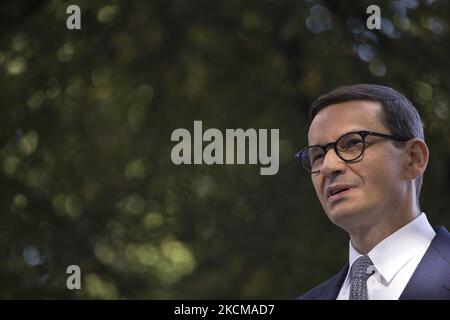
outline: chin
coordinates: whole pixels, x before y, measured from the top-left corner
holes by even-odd
[[[362,211],[361,209],[355,208],[354,207],[348,208],[344,206],[339,207],[339,205],[336,206],[334,206],[331,210],[327,210],[327,215],[329,219],[330,219],[332,223],[340,227],[343,227],[350,224],[354,224],[357,216],[361,217]]]

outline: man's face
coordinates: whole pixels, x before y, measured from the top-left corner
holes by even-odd
[[[373,223],[383,215],[388,214],[396,209],[405,195],[405,180],[403,176],[403,163],[404,155],[402,149],[396,148],[390,140],[369,135],[366,139],[366,148],[362,157],[355,162],[347,163],[340,159],[331,147],[327,152],[320,172],[311,174],[311,178],[318,197],[326,213],[332,222],[346,230],[354,227]],[[364,130],[392,134],[381,122],[382,107],[379,103],[366,101],[351,101],[328,106],[319,112],[312,121],[308,135],[309,145],[323,144],[335,141],[343,134],[352,131]],[[328,197],[327,188],[343,184],[351,189],[335,197]]]

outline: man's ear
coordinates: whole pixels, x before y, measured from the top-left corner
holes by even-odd
[[[418,138],[413,139],[408,141],[405,150],[407,158],[406,165],[406,170],[405,174],[407,179],[415,179],[423,174],[427,166],[429,158],[429,152],[428,148],[426,144],[423,140]]]

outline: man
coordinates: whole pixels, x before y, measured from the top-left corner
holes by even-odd
[[[304,169],[309,174],[320,202],[330,220],[349,234],[349,258],[342,270],[330,279],[297,299],[369,300],[376,299],[450,299],[450,233],[443,227],[432,229],[424,212],[420,211],[419,198],[423,176],[429,157],[429,152],[424,139],[423,124],[418,113],[409,100],[398,92],[388,87],[370,84],[359,84],[339,88],[318,98],[313,104],[310,111],[311,122],[308,134],[309,146],[296,154]]]

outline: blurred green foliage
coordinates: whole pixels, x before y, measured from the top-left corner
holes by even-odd
[[[433,225],[449,224],[450,156],[449,109],[450,67],[449,2],[428,0],[368,1],[237,1],[158,0],[146,1],[35,1],[19,0],[0,3],[0,191],[0,298],[99,298],[103,299],[256,298],[291,299],[329,277],[346,261],[348,236],[330,223],[319,205],[308,177],[297,167],[292,154],[306,144],[308,106],[319,95],[340,85],[356,83],[379,83],[392,86],[412,99],[424,119],[431,157],[424,181],[421,203]],[[202,120],[204,127],[227,128],[280,128],[280,172],[274,176],[259,176],[259,165],[174,166],[170,160],[172,130],[182,127],[192,130],[193,120]],[[365,29],[366,7],[378,3],[383,18],[381,31]],[[66,268],[75,263],[82,269],[82,291],[66,289]],[[82,15],[82,30],[66,29],[67,5],[79,4]]]

